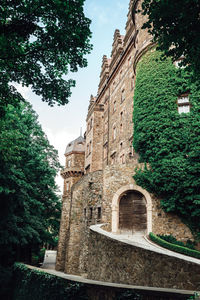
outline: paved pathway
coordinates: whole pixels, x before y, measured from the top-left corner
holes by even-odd
[[[56,259],[57,251],[51,250],[46,250],[45,252],[44,261],[41,267],[41,268],[48,269],[55,269]]]
[[[94,225],[90,227],[90,229],[101,234],[116,240],[127,244],[132,245],[145,249],[170,256],[171,256],[187,261],[195,263],[199,265],[200,265],[200,259],[193,258],[188,256],[171,251],[167,249],[163,248],[149,240],[144,235],[140,234],[135,234],[131,235],[125,234],[115,234],[106,231],[100,228],[104,224],[97,224],[99,225]]]

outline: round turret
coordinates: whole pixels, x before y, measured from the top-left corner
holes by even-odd
[[[85,141],[84,137],[80,136],[78,138],[70,142],[67,146],[65,151],[65,155],[68,155],[73,152],[84,152],[85,150]]]

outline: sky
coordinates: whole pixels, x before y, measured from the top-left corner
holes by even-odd
[[[72,77],[68,77],[76,80],[76,87],[72,89],[72,95],[69,101],[69,103],[64,106],[59,106],[49,107],[47,103],[43,103],[39,97],[33,94],[29,88],[23,88],[18,85],[18,89],[22,94],[32,105],[38,116],[39,121],[50,142],[58,151],[60,161],[63,166],[65,162],[64,152],[68,143],[76,138],[80,135],[80,128],[82,128],[82,132],[84,132],[86,127],[85,123],[90,96],[91,94],[95,96],[97,92],[103,55],[110,57],[112,47],[113,37],[115,29],[119,29],[122,35],[125,33],[125,28],[127,17],[129,2],[129,0],[86,0],[84,7],[85,15],[92,21],[91,25],[93,50],[90,54],[86,56],[88,63],[87,68],[79,69],[78,73],[68,74]],[[61,192],[63,187],[63,179],[58,175],[56,180]]]

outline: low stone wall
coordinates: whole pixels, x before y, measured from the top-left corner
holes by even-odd
[[[88,278],[103,281],[152,287],[170,288],[194,290],[200,290],[200,264],[188,261],[175,257],[170,256],[124,243],[114,240],[107,236],[92,230],[90,230],[88,264]]]
[[[13,299],[18,300],[26,299],[33,300],[45,300],[43,299],[54,300],[66,299],[75,300],[79,299],[86,300],[127,300],[131,299],[146,300],[186,300],[194,294],[194,291],[164,289],[145,287],[134,286],[119,284],[115,284],[104,282],[93,281],[77,276],[69,275],[53,270],[42,270],[38,268],[17,263],[14,267],[12,293],[13,291]]]

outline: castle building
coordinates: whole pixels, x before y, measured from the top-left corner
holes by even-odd
[[[133,178],[135,168],[140,165],[138,161],[138,155],[133,148],[133,113],[134,105],[133,101],[135,81],[137,74],[137,64],[143,54],[150,50],[154,45],[151,37],[146,30],[141,29],[145,17],[140,13],[134,14],[135,9],[141,6],[141,1],[130,0],[126,26],[126,32],[123,37],[117,28],[114,34],[111,57],[103,56],[98,92],[96,97],[91,96],[86,120],[87,126],[85,137],[80,137],[68,144],[65,152],[66,160],[66,165],[61,174],[64,180],[63,204],[60,229],[57,260],[56,269],[71,274],[87,274],[88,265],[88,243],[89,227],[94,224],[104,224],[105,229],[116,234],[125,233],[134,234],[132,233],[147,234],[152,231],[157,234],[169,234],[186,239],[191,237],[191,232],[176,216],[164,212],[160,207],[158,199],[136,184]]]

